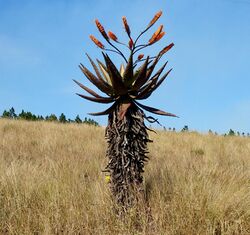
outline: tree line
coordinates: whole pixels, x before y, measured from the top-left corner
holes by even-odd
[[[41,115],[37,115],[30,113],[32,112],[27,112],[23,110],[18,114],[15,113],[15,110],[12,106],[12,108],[8,110],[4,110],[1,116],[0,117],[2,118],[15,119],[19,119],[31,121],[51,121],[63,123],[75,123],[82,124],[80,123],[87,124],[96,126],[100,126],[99,123],[94,120],[90,118],[87,118],[81,119],[79,115],[78,115],[73,119],[66,118],[66,116],[63,112],[58,118],[55,114],[51,114],[44,117]],[[221,135],[226,136],[235,136],[250,137],[250,133],[241,132],[230,129],[227,133]],[[164,131],[171,131],[176,132],[176,129],[173,127],[172,129],[171,127],[167,128],[165,126],[163,127]],[[186,124],[181,130],[181,132],[189,132],[189,128]],[[218,133],[211,130],[208,131],[209,135],[210,134],[218,135]]]
[[[15,110],[13,107],[8,110],[4,110],[1,116],[1,118],[16,119],[26,120],[31,121],[50,121],[64,123],[75,123],[82,124],[80,123],[87,124],[97,126],[99,126],[99,123],[94,120],[90,118],[87,118],[81,119],[79,115],[76,116],[75,119],[73,119],[67,118],[65,114],[63,112],[58,118],[55,114],[51,114],[44,117],[41,115],[36,115],[28,111],[29,112],[27,112],[23,110],[18,114],[16,114]]]
[[[250,137],[250,133],[235,131],[231,129],[227,133],[221,134],[224,136],[235,136]],[[176,129],[174,128],[170,128],[172,127],[166,128],[165,126],[163,127],[164,131],[169,131],[176,132]],[[190,131],[188,126],[186,124],[181,130],[181,132],[188,132]],[[218,135],[218,133],[216,132],[214,132],[210,129],[209,128],[208,134]]]

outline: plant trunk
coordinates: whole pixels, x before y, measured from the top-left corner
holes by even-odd
[[[111,191],[114,201],[126,211],[129,207],[133,206],[139,197],[143,196],[143,180],[144,164],[148,158],[146,155],[148,153],[147,148],[147,143],[150,142],[147,132],[147,128],[144,123],[144,118],[145,116],[142,110],[132,103],[121,116],[121,104],[117,105],[113,112],[109,114],[108,120],[108,124],[105,135],[108,143],[107,156],[109,160],[106,169],[110,175],[110,185]]]

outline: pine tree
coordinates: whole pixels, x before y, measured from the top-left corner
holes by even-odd
[[[185,125],[182,130],[182,132],[188,132],[189,130],[188,126],[186,125]]]
[[[235,132],[231,129],[230,128],[228,135],[231,136],[235,136]]]
[[[60,117],[59,118],[59,122],[64,123],[68,122],[67,121],[66,116],[65,117],[64,113],[61,113]]]
[[[80,117],[79,116],[78,114],[75,119],[75,122],[79,124],[83,122],[82,121]]]
[[[7,111],[5,109],[2,115],[2,118],[10,118],[10,113]]]
[[[13,119],[17,117],[16,112],[15,114],[15,109],[13,107],[9,110],[10,115],[11,116],[9,117]]]
[[[15,109],[13,107],[8,111],[4,110],[3,115],[2,113],[2,118],[8,118],[13,119],[17,117],[16,112],[15,114]]]
[[[49,121],[55,121],[53,122],[58,121],[57,116],[55,114],[51,114],[49,117],[48,115],[46,120]]]

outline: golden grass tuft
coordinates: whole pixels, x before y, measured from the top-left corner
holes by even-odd
[[[250,139],[239,137],[225,137],[192,133],[181,133],[159,132],[150,136],[155,142],[149,145],[150,155],[150,160],[146,167],[145,178],[145,186],[150,207],[150,216],[145,212],[147,208],[141,205],[135,210],[131,210],[123,220],[115,216],[104,173],[100,172],[106,164],[104,128],[84,125],[18,121],[0,119],[0,234],[120,234],[245,234],[250,234]]]

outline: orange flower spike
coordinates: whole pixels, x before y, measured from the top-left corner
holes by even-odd
[[[132,38],[131,40],[130,38],[129,44],[129,48],[132,49],[134,45]]]
[[[104,45],[97,39],[92,35],[89,36],[90,38],[99,48],[104,49]]]
[[[165,32],[161,32],[156,38],[154,42],[154,43],[160,40],[165,34]]]
[[[160,12],[157,12],[153,19],[151,20],[148,26],[149,27],[150,27],[161,17],[162,13],[162,11],[158,11]]]
[[[141,60],[144,56],[144,54],[139,54],[138,56],[138,60]]]
[[[117,41],[117,39],[118,39],[116,35],[110,31],[108,33],[109,38],[115,41]]]
[[[162,49],[163,50],[159,53],[162,55],[169,51],[174,45],[174,43],[171,43],[171,44]]]
[[[156,31],[152,36],[149,41],[149,45],[150,44],[154,43],[158,35],[162,32],[163,26],[164,25],[160,25],[158,29]]]
[[[95,21],[95,22],[98,29],[102,35],[106,40],[109,40],[109,38],[104,28],[98,20],[97,18]]]
[[[129,37],[130,37],[131,32],[130,29],[129,24],[128,26],[127,20],[125,16],[122,17],[122,18],[125,29]]]

